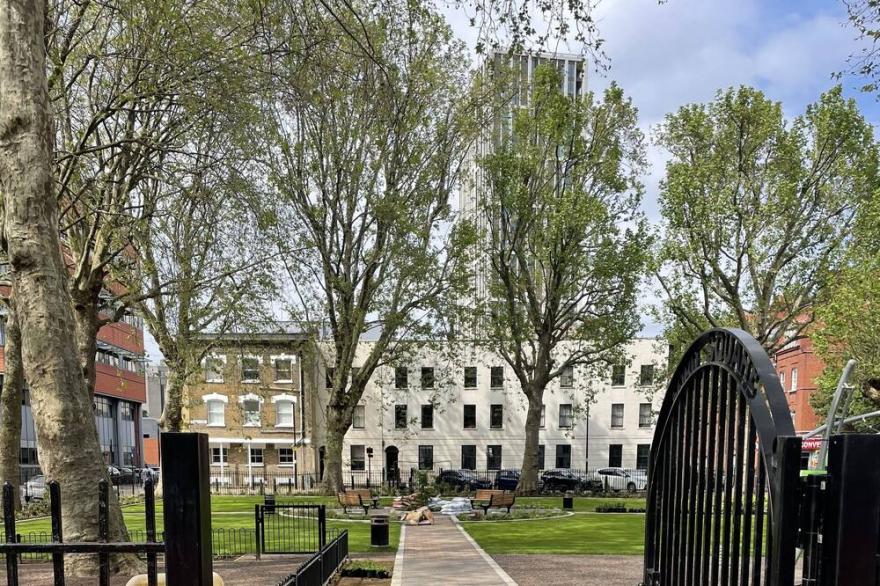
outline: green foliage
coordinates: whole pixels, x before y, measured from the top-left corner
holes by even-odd
[[[769,100],[759,90],[743,87],[721,91],[711,103],[687,105],[667,117],[657,134],[657,142],[671,154],[661,186],[660,204],[665,230],[655,269],[665,302],[659,313],[671,342],[684,342],[708,327],[735,326],[751,332],[771,353],[791,340],[803,335],[813,322],[815,305],[827,298],[828,288],[840,266],[859,202],[866,200],[877,186],[878,153],[871,129],[852,100],[844,100],[840,87],[827,91],[802,114],[786,122],[780,103]]]

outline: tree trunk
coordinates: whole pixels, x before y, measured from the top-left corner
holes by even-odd
[[[166,400],[165,407],[159,421],[159,425],[162,431],[174,432],[178,432],[182,431],[183,423],[182,416],[184,381],[185,376],[180,373],[180,368],[173,366],[166,362],[169,368],[168,375],[168,382],[166,388]]]
[[[520,477],[516,490],[517,494],[532,494],[538,491],[538,455],[540,420],[543,407],[543,390],[532,389],[528,394],[529,401],[525,429],[526,440]]]
[[[3,380],[2,403],[2,423],[0,423],[0,484],[8,482],[13,486],[15,498],[14,499],[16,510],[20,509],[20,488],[21,404],[24,381],[21,354],[21,334],[15,314],[14,304],[10,301],[6,325],[6,340],[4,356],[5,375]]]
[[[41,0],[6,0],[0,3],[0,185],[5,201],[5,230],[18,323],[22,334],[22,359],[25,378],[28,382],[42,468],[47,478],[59,481],[62,488],[62,513],[65,541],[96,541],[98,537],[98,479],[109,480],[99,445],[92,402],[83,379],[73,334],[74,324],[58,233],[58,203],[53,191],[52,160],[52,130],[49,115],[44,38],[46,3]],[[111,541],[127,540],[127,533],[116,496],[111,491],[109,528]],[[78,556],[69,563],[74,573],[91,574],[97,570],[97,556]],[[140,566],[135,555],[114,557],[114,569]]]
[[[73,300],[75,326],[75,338],[82,374],[87,386],[90,398],[94,396],[96,380],[96,366],[97,336],[99,328],[99,316],[97,306],[98,300],[97,296],[90,293],[75,290],[70,292]]]
[[[324,493],[333,495],[345,489],[342,473],[342,452],[345,435],[349,427],[345,422],[345,417],[341,410],[330,410],[327,419],[327,428],[324,475],[322,480]]]

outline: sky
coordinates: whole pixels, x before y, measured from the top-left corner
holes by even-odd
[[[864,46],[848,23],[843,0],[667,0],[661,4],[654,0],[601,0],[596,16],[611,69],[598,74],[591,66],[588,87],[598,91],[615,80],[639,108],[643,130],[648,134],[669,113],[688,103],[710,101],[719,89],[741,85],[751,85],[763,90],[770,98],[781,102],[787,117],[799,114],[824,91],[841,82],[845,95],[857,100],[868,121],[876,126],[880,123],[880,106],[873,96],[858,91],[861,80],[849,77],[834,81],[831,74],[846,69],[848,57]],[[646,188],[644,210],[650,221],[658,221],[657,196],[666,158],[661,150],[651,145],[649,151],[650,172],[644,179]],[[463,13],[447,9],[446,14],[456,34],[473,49],[476,36]],[[643,335],[656,335],[660,328],[645,317]],[[152,360],[161,355],[147,332],[147,350]],[[577,52],[577,46],[559,49]],[[652,302],[647,294],[642,304]]]

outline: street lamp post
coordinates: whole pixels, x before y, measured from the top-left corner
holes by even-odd
[[[371,476],[371,464],[373,456],[373,448],[368,446],[366,450],[368,459],[368,470],[367,487],[370,488]]]

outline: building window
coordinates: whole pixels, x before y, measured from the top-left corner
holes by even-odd
[[[465,404],[463,407],[463,429],[476,429],[476,406],[472,404]]]
[[[545,428],[546,405],[542,404],[539,426],[541,429]]]
[[[780,382],[780,384],[784,391],[785,387],[785,379],[786,381],[785,372],[781,370],[778,374]]]
[[[573,366],[567,366],[563,368],[560,377],[560,386],[563,388],[573,388],[574,384],[574,370]]]
[[[499,429],[503,428],[503,405],[499,404],[492,404],[490,407],[490,428],[495,429]]]
[[[652,403],[640,403],[639,408],[639,428],[650,428],[653,423]]]
[[[500,470],[502,465],[502,445],[489,445],[487,448],[487,470]]]
[[[461,468],[468,470],[476,470],[476,445],[461,445]]]
[[[613,365],[612,369],[611,386],[625,386],[626,365]]]
[[[212,464],[224,464],[228,463],[228,449],[225,447],[212,447]]]
[[[353,413],[352,422],[352,427],[355,429],[363,429],[365,426],[365,405],[356,405]]]
[[[205,380],[206,383],[224,383],[223,372],[223,368],[224,364],[222,359],[215,357],[209,357],[204,360]]]
[[[433,389],[435,384],[434,377],[434,367],[421,367],[421,389]]]
[[[571,404],[559,404],[559,429],[568,429],[573,427],[573,409]]]
[[[335,376],[335,368],[326,368],[325,373],[325,389],[333,389],[334,384],[333,380]]]
[[[571,467],[571,445],[567,444],[558,444],[556,447],[556,456],[555,467],[560,468],[567,469]]]
[[[365,445],[350,445],[350,469],[353,471],[362,471],[366,469],[365,462],[366,461],[365,454]]]
[[[611,419],[611,428],[616,429],[623,428],[624,424],[624,404],[620,403],[612,404]]]
[[[434,408],[433,404],[427,404],[421,406],[421,429],[433,429],[433,412]]]
[[[217,394],[211,394],[203,397],[206,405],[207,418],[207,426],[220,427],[225,426],[225,408],[228,400],[225,396]]]
[[[278,452],[279,456],[279,465],[294,465],[294,452],[292,448],[279,448]]]
[[[538,446],[537,457],[537,461],[536,465],[539,470],[544,470],[545,466],[545,446],[542,444]]]
[[[274,382],[292,382],[293,378],[292,367],[293,361],[289,358],[276,358],[274,361]]]
[[[395,407],[395,429],[405,429],[408,427],[407,416],[407,405],[396,404]]]
[[[255,465],[263,465],[264,461],[263,456],[263,448],[251,448],[250,455],[250,464]]]
[[[790,391],[793,392],[797,391],[798,387],[798,368],[792,368],[791,373],[790,387]]]
[[[641,470],[647,470],[649,461],[650,451],[650,444],[638,444],[637,446],[636,469]]]
[[[243,357],[241,360],[241,369],[242,377],[241,375],[242,382],[249,383],[254,383],[259,382],[260,377],[259,370],[259,359],[255,357]]]
[[[252,394],[248,394],[243,396],[239,399],[242,405],[243,415],[243,425],[249,427],[259,427],[261,424],[260,405],[261,399],[257,396]]]
[[[418,445],[418,460],[419,470],[433,470],[433,445]]]
[[[464,368],[464,388],[469,389],[473,389],[477,387],[477,367],[469,366]]]
[[[647,386],[653,384],[654,380],[654,376],[655,366],[652,364],[645,365],[641,365],[640,374],[640,386]]]
[[[622,444],[609,444],[609,460],[608,467],[622,467]]]
[[[500,389],[504,387],[504,366],[493,366],[490,370],[490,385],[492,389]]]
[[[407,367],[395,367],[395,389],[408,389],[408,371]]]
[[[286,427],[290,428],[294,427],[294,402],[289,400],[280,400],[276,402],[276,427]]]

